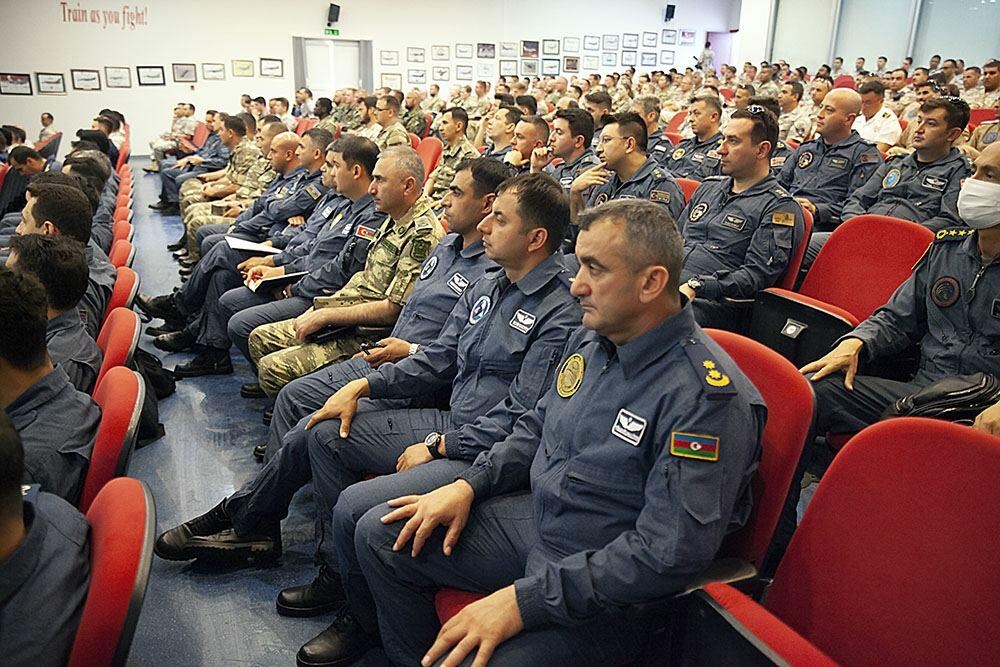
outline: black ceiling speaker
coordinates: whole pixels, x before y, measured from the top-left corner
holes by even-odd
[[[675,14],[676,5],[672,4],[668,4],[665,9],[664,20],[669,21],[673,19]]]
[[[329,6],[328,17],[328,23],[335,23],[339,20],[340,12],[340,6],[336,4],[331,3]]]

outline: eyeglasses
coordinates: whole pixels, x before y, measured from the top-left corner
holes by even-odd
[[[768,110],[764,107],[759,105],[750,105],[746,107],[745,111],[753,115],[762,115]]]

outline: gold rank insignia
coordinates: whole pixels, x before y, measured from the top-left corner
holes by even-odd
[[[581,354],[577,353],[570,356],[564,363],[557,377],[557,391],[560,396],[564,398],[568,398],[574,395],[580,387],[582,383],[585,366],[584,358]]]
[[[702,364],[702,366],[709,371],[705,377],[706,383],[713,387],[724,387],[730,384],[730,378],[717,369],[715,361],[705,360]]]
[[[788,212],[776,211],[772,213],[772,223],[781,226],[794,226],[795,217],[793,212]]]
[[[682,158],[685,154],[685,148],[678,148],[672,153],[671,158],[673,160],[678,160]]]

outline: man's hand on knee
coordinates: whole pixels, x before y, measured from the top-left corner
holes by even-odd
[[[406,496],[389,501],[388,506],[398,508],[382,517],[381,521],[386,524],[404,519],[408,519],[393,546],[393,551],[401,551],[412,538],[413,542],[411,556],[418,556],[426,541],[437,527],[443,525],[448,527],[443,544],[443,553],[449,557],[467,521],[474,498],[474,493],[471,486],[462,479],[435,490],[427,494]]]
[[[442,667],[454,667],[461,664],[464,659],[475,650],[476,654],[472,667],[484,667],[498,646],[523,630],[523,623],[517,603],[514,585],[510,585],[468,605],[443,625],[435,641],[420,663],[425,667],[429,667],[447,653],[447,658],[441,663]]]
[[[847,338],[829,353],[820,359],[810,363],[800,369],[800,373],[807,374],[814,371],[811,381],[815,382],[833,373],[840,371],[845,373],[845,385],[849,390],[853,390],[853,382],[857,372],[861,349],[864,343],[860,339],[852,338]]]
[[[320,409],[311,416],[305,428],[307,431],[318,423],[331,419],[341,419],[340,438],[347,438],[350,433],[350,426],[357,409],[358,400],[369,395],[370,387],[367,379],[358,379],[347,383],[329,398]]]

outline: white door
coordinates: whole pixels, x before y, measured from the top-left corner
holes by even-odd
[[[347,87],[361,87],[360,60],[360,43],[356,41],[313,39],[304,39],[305,85],[313,91],[315,97],[330,96],[335,89]]]

